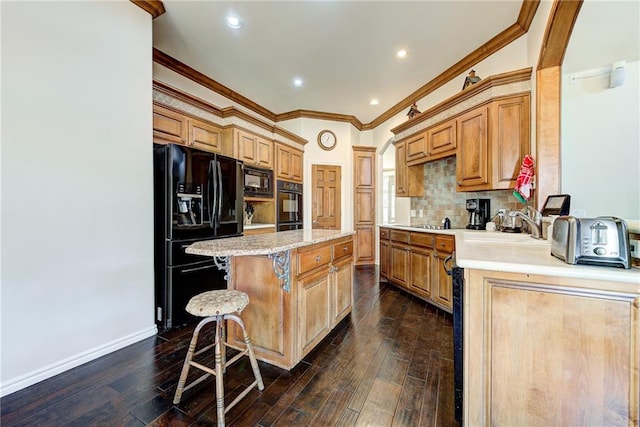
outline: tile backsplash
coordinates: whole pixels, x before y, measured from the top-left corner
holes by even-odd
[[[440,225],[443,218],[447,217],[451,220],[451,228],[464,228],[468,222],[468,214],[465,208],[466,200],[472,198],[490,198],[490,208],[492,217],[500,207],[509,210],[522,209],[523,205],[517,201],[510,190],[504,190],[469,192],[456,192],[456,157],[446,158],[424,164],[424,196],[411,198],[411,209],[416,211],[416,217],[411,218],[411,225],[431,224]],[[418,216],[419,209],[423,211],[423,217]]]

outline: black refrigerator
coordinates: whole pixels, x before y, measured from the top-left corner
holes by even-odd
[[[190,298],[204,291],[227,288],[224,273],[217,268],[212,258],[203,256],[186,254],[185,249],[194,242],[242,235],[243,229],[242,206],[243,202],[242,171],[242,161],[175,144],[154,144],[153,150],[154,166],[154,219],[155,317],[159,330],[165,330],[191,323],[197,318],[185,312],[185,307]]]

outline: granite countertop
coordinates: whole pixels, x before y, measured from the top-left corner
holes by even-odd
[[[244,236],[203,241],[197,242],[191,245],[186,249],[186,253],[208,256],[224,257],[229,256],[266,255],[349,236],[356,234],[352,231],[336,230],[325,230],[303,229],[249,236]]]
[[[437,230],[399,225],[391,225],[381,224],[380,227],[439,234],[455,234],[455,261],[457,266],[465,268],[565,277],[631,283],[635,286],[636,292],[640,292],[640,269],[636,268],[628,269],[609,267],[582,265],[570,265],[551,255],[550,246],[550,241],[533,239],[529,234],[521,233],[516,234],[496,232],[467,230],[465,229]]]

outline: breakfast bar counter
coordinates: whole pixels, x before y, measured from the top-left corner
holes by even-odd
[[[345,317],[351,312],[353,301],[353,231],[305,229],[197,242],[186,249],[187,253],[213,257],[219,268],[226,271],[227,287],[247,293],[251,301],[242,313],[257,359],[285,369],[291,369],[309,352]],[[231,323],[226,338],[232,345],[244,347],[242,331]]]

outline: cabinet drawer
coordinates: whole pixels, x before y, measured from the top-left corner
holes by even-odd
[[[441,252],[445,252],[452,253],[454,250],[454,238],[450,236],[436,236],[435,241],[435,249]]]
[[[390,230],[385,228],[380,228],[380,239],[383,239],[388,240],[390,237]]]
[[[395,230],[391,230],[390,232],[390,236],[391,240],[399,242],[408,243],[409,243],[409,232],[399,231]]]
[[[410,244],[420,246],[432,248],[434,241],[434,236],[431,234],[415,232],[412,232],[410,236]]]
[[[299,275],[307,272],[324,265],[328,265],[331,261],[332,247],[328,245],[311,249],[304,251],[299,251],[297,255],[297,269]]]
[[[333,260],[337,260],[344,257],[351,256],[353,253],[353,242],[353,240],[346,241],[332,245],[332,250]]]

